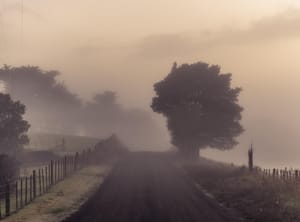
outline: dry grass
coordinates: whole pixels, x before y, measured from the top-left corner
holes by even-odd
[[[32,203],[21,210],[17,213],[2,220],[5,222],[55,222],[60,221],[78,209],[82,203],[84,203],[87,199],[99,186],[101,184],[109,169],[109,167],[99,166],[92,166],[83,169],[63,181],[52,187],[50,191],[42,196],[35,199]]]
[[[269,177],[264,177],[258,173],[249,173],[245,167],[237,167],[229,165],[205,161],[195,165],[185,165],[184,167],[186,171],[190,175],[205,189],[210,193],[220,202],[226,206],[238,210],[248,221],[263,222],[293,222],[300,221],[300,182],[290,181],[283,181]]]

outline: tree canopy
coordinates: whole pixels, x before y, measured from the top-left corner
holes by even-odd
[[[231,74],[224,74],[220,72],[220,67],[215,65],[210,65],[202,62],[198,62],[190,65],[184,64],[179,67],[174,63],[172,70],[162,81],[158,82],[153,86],[157,96],[153,98],[152,105],[153,111],[163,114],[167,119],[167,125],[171,135],[173,144],[185,153],[189,153],[194,156],[198,154],[199,149],[208,147],[220,149],[229,149],[233,147],[237,144],[236,137],[242,133],[243,129],[240,123],[242,108],[238,103],[238,97],[242,88],[231,88]]]
[[[33,126],[39,126],[37,130],[47,131],[66,132],[71,133],[75,130],[74,123],[78,117],[77,113],[82,106],[82,102],[77,95],[71,92],[63,83],[58,81],[57,77],[61,74],[57,71],[45,71],[35,66],[29,66],[13,67],[5,65],[0,69],[0,79],[4,82],[12,97],[14,99],[21,101],[25,104],[28,109],[26,117]]]
[[[117,133],[121,139],[131,147],[139,148],[145,145],[145,140],[148,140],[151,147],[159,147],[162,143],[160,139],[163,131],[151,116],[149,112],[141,109],[130,109],[126,107],[118,101],[118,93],[111,91],[103,91],[99,87],[99,93],[95,94],[92,98],[85,101],[78,96],[78,92],[70,89],[62,82],[58,78],[61,72],[45,70],[36,66],[22,66],[18,67],[3,65],[0,69],[0,91],[2,83],[6,86],[6,90],[11,94],[12,99],[21,101],[26,107],[26,112],[25,117],[31,125],[30,133],[50,133],[74,135],[74,134],[87,135],[95,137],[107,137],[113,133]]]
[[[25,112],[25,106],[18,101],[12,101],[9,95],[0,93],[0,153],[14,154],[26,144],[30,141],[29,140],[26,134],[30,126],[27,121],[23,120],[23,116]]]

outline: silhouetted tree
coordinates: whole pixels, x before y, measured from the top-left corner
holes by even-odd
[[[155,84],[154,88],[157,96],[153,98],[152,105],[153,111],[163,114],[167,119],[168,128],[171,134],[173,144],[178,147],[181,152],[189,157],[198,158],[199,149],[207,147],[222,149],[230,149],[238,142],[234,139],[244,131],[240,124],[242,107],[238,105],[238,98],[241,88],[231,88],[231,74],[224,74],[220,73],[220,67],[214,65],[210,66],[205,63],[199,62],[191,65],[185,64],[179,67],[174,63],[171,71],[165,79]]]
[[[26,134],[30,126],[27,121],[23,120],[23,116],[25,112],[25,106],[18,101],[12,101],[9,95],[0,93],[0,153],[14,154],[24,146],[22,145],[28,144],[29,140]]]
[[[84,108],[84,115],[82,116],[82,120],[83,124],[82,124],[90,135],[99,136],[106,136],[110,135],[115,132],[117,127],[120,123],[120,119],[123,111],[121,106],[117,103],[116,98],[116,93],[111,91],[105,91],[105,92],[97,94],[93,96],[92,100],[87,103]]]

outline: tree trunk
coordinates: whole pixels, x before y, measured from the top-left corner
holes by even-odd
[[[187,160],[191,161],[195,161],[199,160],[199,148],[192,148],[188,147],[190,148],[180,149],[180,155]]]

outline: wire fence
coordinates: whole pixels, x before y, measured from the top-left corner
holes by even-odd
[[[50,163],[44,166],[37,169],[34,169],[30,175],[8,180],[9,179],[3,179],[0,182],[0,220],[16,212],[32,202],[35,198],[44,194],[48,192],[51,187],[63,180],[77,171],[90,164],[92,155],[91,149],[79,153],[78,152],[74,155],[68,155],[61,158],[55,160],[51,160]]]
[[[271,169],[261,169],[260,171],[262,175],[267,177],[271,177],[275,179],[279,179],[285,181],[299,181],[300,183],[300,170],[298,169],[286,169],[288,168],[280,169],[275,168]]]

